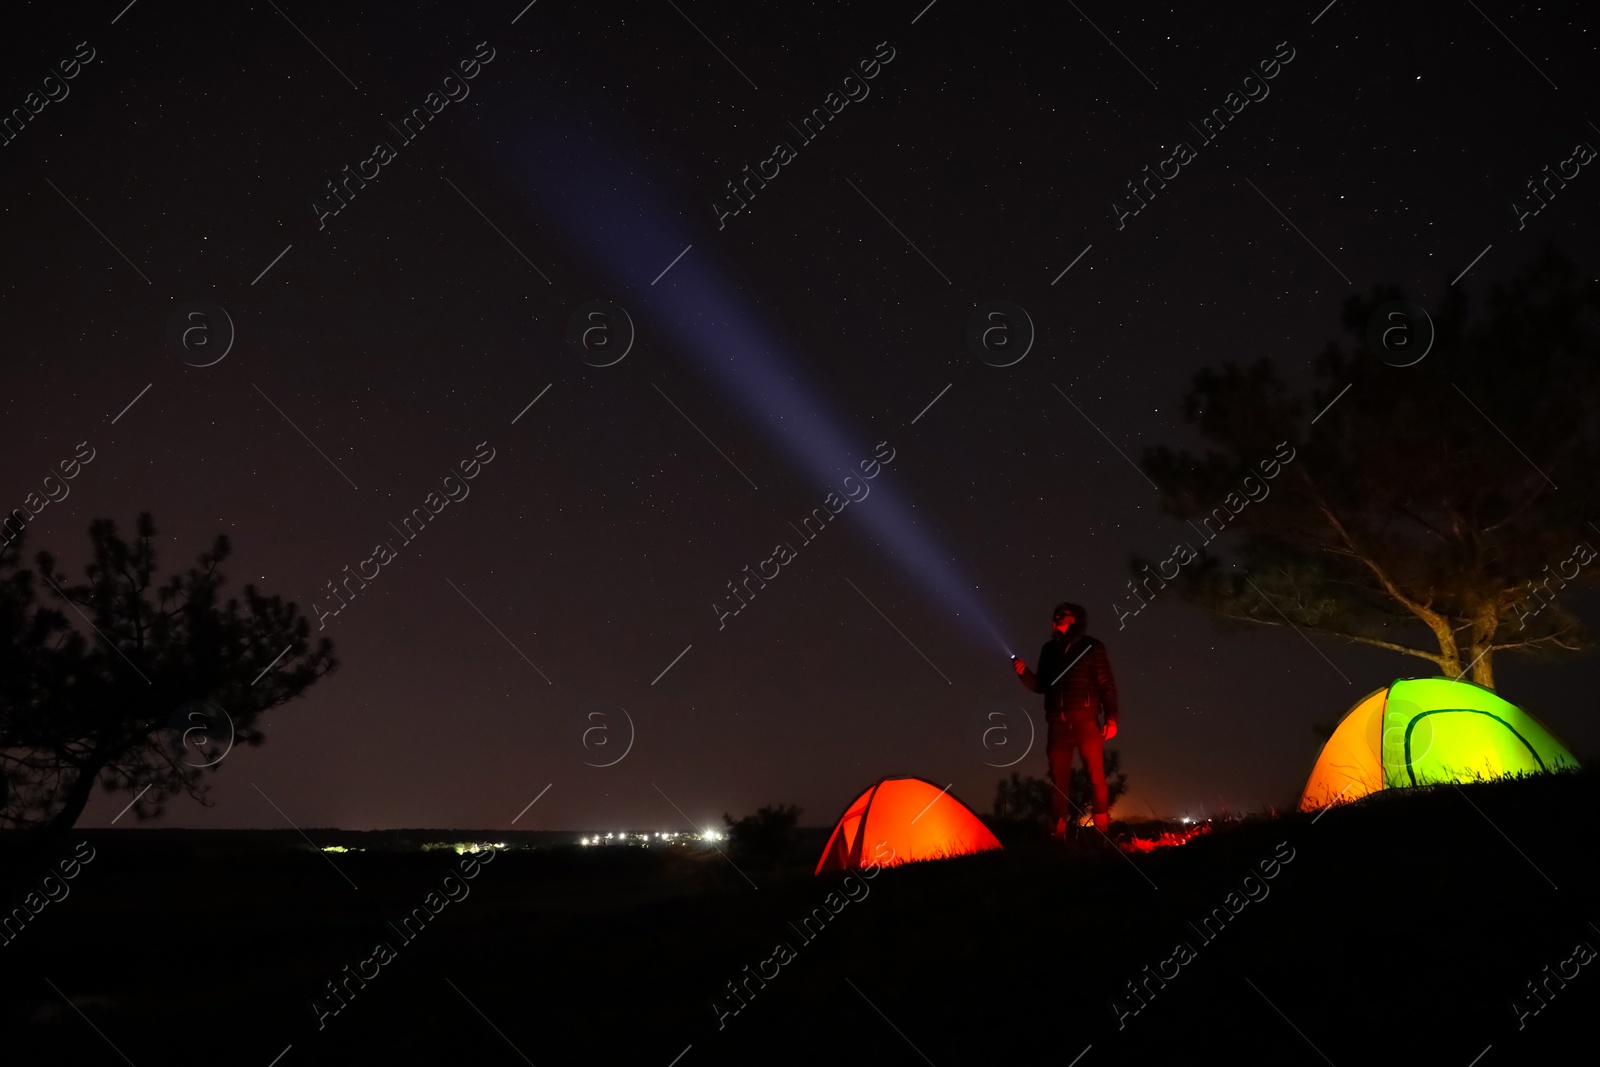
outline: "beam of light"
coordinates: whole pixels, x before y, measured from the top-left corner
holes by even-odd
[[[697,211],[712,222],[710,203],[672,204],[642,173],[640,161],[615,158],[600,145],[599,118],[585,115],[582,127],[558,126],[548,117],[518,133],[513,168],[537,211],[554,222],[643,316],[687,355],[821,488],[846,495],[840,484],[847,475],[861,479],[858,464],[873,457],[873,445],[846,429],[814,386],[781,331],[719,265],[715,247],[686,216]],[[974,638],[1008,649],[993,613],[947,549],[886,472],[881,472],[858,507],[849,507],[884,552]],[[802,190],[776,183],[763,196],[802,196]],[[659,287],[651,284],[668,261],[676,264]],[[693,256],[676,259],[697,238],[702,243]],[[914,449],[888,445],[914,462]]]

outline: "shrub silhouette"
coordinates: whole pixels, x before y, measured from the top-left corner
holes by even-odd
[[[1054,787],[1048,777],[1023,776],[1013,771],[1009,778],[998,780],[991,821],[997,834],[1003,832],[1012,837],[1045,836],[1052,827],[1052,795]],[[1092,788],[1085,770],[1075,761],[1068,790],[1068,797],[1075,822],[1086,818],[1092,811]],[[1104,755],[1109,805],[1114,806],[1126,790],[1126,775],[1120,772],[1120,753],[1107,748]]]
[[[725,813],[723,817],[727,825],[731,851],[736,858],[756,864],[772,864],[783,858],[790,851],[796,840],[795,828],[802,808],[780,804],[776,806],[763,806],[753,815],[747,815],[737,821]]]

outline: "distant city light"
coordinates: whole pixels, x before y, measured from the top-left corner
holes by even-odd
[[[580,836],[578,843],[585,847],[602,845],[608,843],[635,844],[641,847],[650,847],[653,843],[676,844],[697,841],[709,842],[727,840],[727,835],[710,830],[695,832],[673,831],[616,831],[600,834]]]
[[[508,847],[507,843],[475,842],[429,842],[421,845],[422,851],[449,850],[453,851],[458,855],[504,849]]]

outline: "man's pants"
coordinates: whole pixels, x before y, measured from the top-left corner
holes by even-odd
[[[1072,715],[1064,721],[1052,721],[1048,723],[1047,748],[1050,774],[1054,787],[1052,791],[1052,808],[1055,825],[1063,819],[1071,826],[1082,813],[1073,811],[1068,800],[1074,751],[1080,752],[1093,789],[1093,812],[1099,816],[1108,812],[1108,794],[1103,762],[1104,739],[1097,720],[1093,715]]]

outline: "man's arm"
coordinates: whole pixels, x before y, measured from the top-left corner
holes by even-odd
[[[1116,722],[1119,712],[1118,698],[1114,678],[1109,664],[1109,660],[1103,644],[1096,642],[1094,650],[1095,671],[1102,704],[1107,723]]]
[[[1033,671],[1027,668],[1025,661],[1016,657],[1013,661],[1013,666],[1022,684],[1031,692],[1041,692],[1037,681],[1037,677]]]

